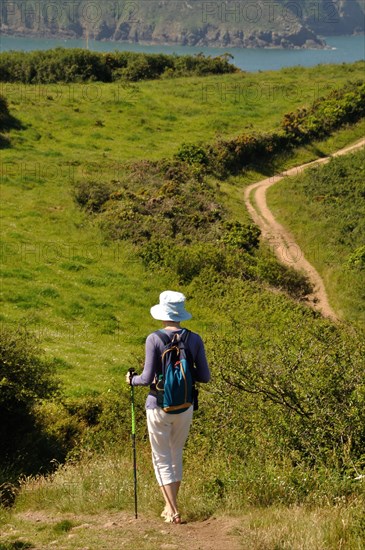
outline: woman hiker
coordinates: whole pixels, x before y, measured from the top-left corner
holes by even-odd
[[[167,413],[157,404],[156,391],[156,375],[161,372],[161,356],[164,350],[164,343],[154,331],[146,338],[145,364],[141,375],[132,375],[128,372],[126,376],[127,383],[136,386],[150,386],[150,392],[147,397],[146,404],[147,423],[152,453],[152,460],[156,477],[165,501],[165,508],[161,515],[166,522],[180,524],[181,518],[177,503],[177,498],[182,478],[182,457],[184,445],[187,439],[193,415],[193,405],[178,414]],[[150,311],[153,318],[162,322],[164,332],[171,340],[175,334],[182,334],[183,330],[180,323],[193,317],[185,310],[185,297],[181,292],[165,291],[160,294],[160,303],[152,307]],[[193,332],[189,332],[187,344],[194,362],[194,379],[198,382],[207,383],[210,379],[210,373],[207,361],[203,342],[200,336]]]

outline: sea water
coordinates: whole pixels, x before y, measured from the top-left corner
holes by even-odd
[[[312,66],[320,64],[354,62],[365,58],[365,34],[349,36],[324,37],[328,45],[328,49],[292,49],[244,48],[218,48],[183,46],[149,45],[108,41],[101,41],[89,40],[87,45],[90,50],[97,51],[129,51],[151,53],[158,53],[186,55],[193,55],[201,52],[206,55],[217,56],[227,52],[234,56],[232,62],[240,69],[252,72],[268,70],[276,70],[283,67],[298,66]],[[73,48],[86,48],[86,40],[33,38],[0,36],[0,51],[16,50],[21,51],[28,51],[58,47]]]

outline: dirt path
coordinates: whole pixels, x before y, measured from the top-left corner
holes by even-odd
[[[332,157],[340,156],[348,153],[365,145],[365,138],[352,145],[344,148],[336,152],[332,155],[288,170],[282,173],[250,185],[245,189],[245,202],[247,209],[254,221],[261,229],[263,238],[269,242],[281,262],[305,273],[311,282],[314,290],[312,295],[308,297],[310,303],[313,308],[322,313],[322,315],[331,319],[337,320],[336,314],[329,303],[323,281],[321,277],[314,267],[307,261],[302,251],[295,241],[294,237],[282,225],[278,223],[267,205],[266,196],[267,189],[287,176],[294,176],[299,174],[309,167],[328,163]]]
[[[140,515],[137,520],[124,512],[106,512],[95,515],[78,514],[51,514],[40,511],[29,511],[16,514],[17,519],[22,521],[22,529],[14,527],[10,524],[5,526],[4,533],[0,535],[0,543],[10,537],[19,541],[31,541],[33,550],[50,550],[54,548],[58,550],[102,550],[119,549],[134,550],[138,549],[159,550],[242,550],[242,536],[241,529],[242,519],[229,517],[211,517],[205,521],[189,522],[178,526],[164,523],[162,519],[157,519]],[[55,526],[62,520],[71,522],[73,526],[66,533],[55,532]],[[48,530],[51,534],[47,542],[36,534]],[[247,534],[251,533],[248,527]]]

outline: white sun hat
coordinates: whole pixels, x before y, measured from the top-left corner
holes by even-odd
[[[192,315],[185,310],[185,297],[182,293],[168,290],[161,293],[159,297],[160,303],[152,307],[150,310],[152,317],[157,320],[178,322],[191,319]]]

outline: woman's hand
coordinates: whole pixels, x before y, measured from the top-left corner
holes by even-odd
[[[126,375],[126,383],[129,385],[131,385],[131,380],[136,373],[133,371],[134,372],[128,371]]]

